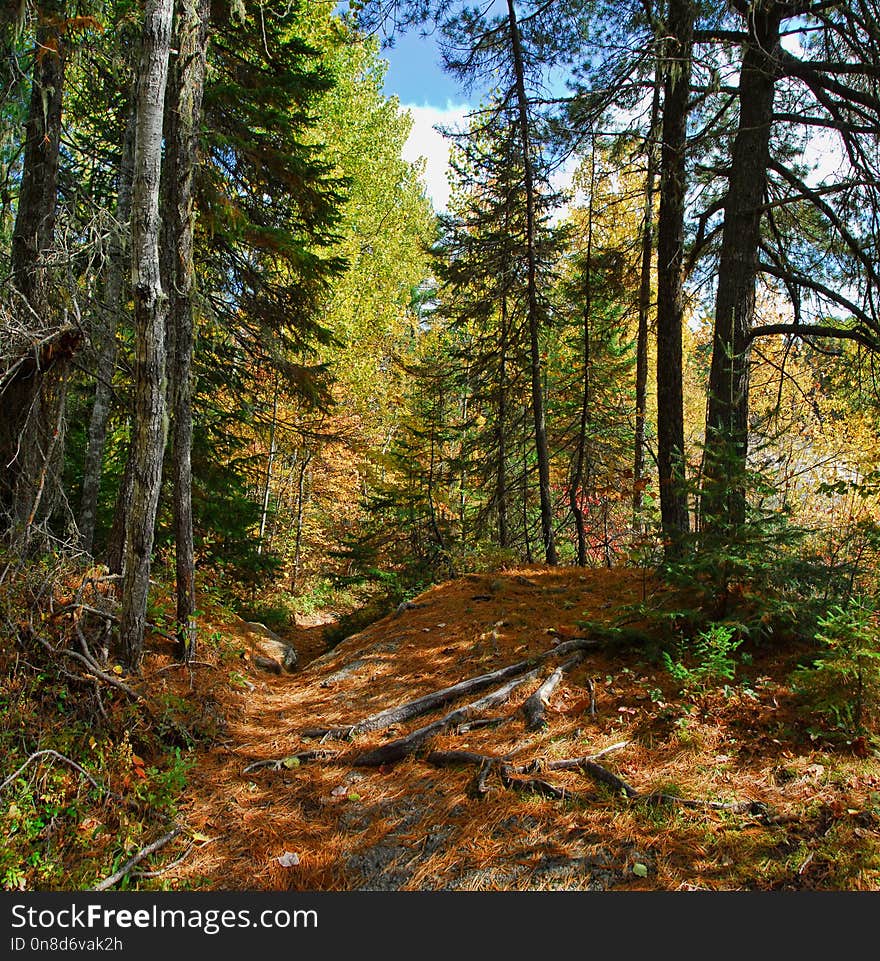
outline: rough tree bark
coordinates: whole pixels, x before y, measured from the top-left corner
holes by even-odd
[[[661,195],[658,226],[657,385],[658,407],[658,476],[662,524],[667,550],[674,553],[679,540],[689,529],[687,498],[684,486],[684,438],[682,348],[682,329],[684,314],[683,263],[686,178],[685,157],[693,39],[693,10],[691,0],[668,0],[663,55],[664,89],[661,166]]]
[[[4,413],[0,423],[0,512],[8,515],[13,540],[23,547],[35,521],[50,515],[59,491],[57,480],[63,458],[64,410],[69,361],[80,345],[81,337],[51,308],[46,257],[54,249],[63,99],[67,51],[65,5],[59,0],[49,0],[41,5],[35,39],[31,94],[26,125],[19,197],[12,237],[11,264],[12,281],[20,297],[12,306],[30,332],[32,341],[46,344],[6,387],[3,394]]]
[[[113,393],[112,382],[117,360],[116,333],[124,299],[126,262],[131,204],[134,150],[134,106],[133,97],[125,132],[120,165],[116,217],[118,225],[111,238],[109,253],[110,264],[95,338],[98,355],[95,394],[88,432],[88,441],[84,465],[79,528],[81,548],[90,554],[93,550],[98,498],[100,489],[106,433]]]
[[[161,483],[166,431],[165,372],[165,321],[168,301],[162,288],[159,255],[159,193],[161,168],[163,107],[168,70],[173,0],[146,0],[138,83],[134,173],[132,193],[132,288],[134,293],[136,354],[136,400],[132,449],[133,479],[131,505],[128,512],[122,592],[122,607],[118,652],[120,660],[132,670],[138,669],[142,652],[155,522]]]
[[[170,85],[166,157],[168,169],[165,217],[173,240],[172,268],[169,278],[169,302],[168,325],[173,332],[174,350],[169,359],[174,521],[176,553],[176,615],[179,658],[187,661],[194,656],[196,643],[194,546],[193,539],[191,454],[193,434],[192,407],[192,364],[194,344],[193,278],[194,182],[199,146],[199,129],[206,68],[210,0],[180,0],[176,17],[175,45],[177,52]]]
[[[724,222],[717,288],[712,362],[710,374],[701,501],[701,522],[703,531],[742,526],[746,515],[745,479],[748,438],[750,332],[753,324],[762,215],[767,186],[774,94],[779,69],[777,64],[781,19],[779,5],[773,2],[751,12],[748,19],[749,38],[744,42],[739,89],[739,122],[732,152],[728,191],[724,208]]]

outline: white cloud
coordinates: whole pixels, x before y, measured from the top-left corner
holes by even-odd
[[[409,113],[414,123],[402,153],[404,160],[413,163],[424,157],[426,166],[422,177],[428,196],[437,212],[447,210],[450,193],[448,178],[451,141],[440,133],[437,127],[465,130],[467,126],[467,117],[473,108],[468,104],[455,104],[448,102],[445,108],[424,105],[404,104],[400,108]],[[551,177],[551,184],[554,189],[565,192],[570,191],[575,170],[580,162],[580,157],[568,157],[565,164],[555,170]],[[554,218],[555,223],[568,214],[572,206],[582,200],[583,196],[577,194],[568,198]]]
[[[402,105],[402,109],[410,113],[413,121],[412,129],[403,151],[403,158],[412,163],[423,157],[427,163],[422,177],[429,198],[438,212],[446,209],[450,194],[448,179],[450,142],[436,129],[437,125],[450,128],[464,128],[466,115],[473,109],[469,105],[448,103],[445,108],[407,104]]]

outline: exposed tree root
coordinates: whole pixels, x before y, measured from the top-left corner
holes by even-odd
[[[517,687],[536,678],[539,670],[533,669],[523,676],[510,681],[495,691],[478,700],[465,705],[431,723],[389,743],[355,757],[351,763],[357,766],[375,766],[398,761],[414,753],[431,737],[470,718],[476,714],[504,702]]]
[[[548,725],[544,716],[546,707],[552,695],[565,673],[572,669],[582,661],[585,656],[583,652],[579,652],[559,666],[539,687],[527,700],[523,707],[527,729],[531,731],[542,729]]]
[[[370,716],[350,725],[307,729],[302,732],[305,737],[340,739],[347,739],[362,733],[376,731],[420,717],[462,696],[483,690],[498,682],[524,674],[550,658],[562,656],[573,652],[582,651],[601,645],[605,641],[583,638],[577,638],[561,643],[551,650],[532,658],[524,660],[492,672],[474,677]]]
[[[435,766],[479,765],[479,772],[467,791],[470,796],[481,796],[488,792],[487,780],[492,771],[497,772],[504,786],[558,799],[578,797],[565,789],[538,778],[522,779],[519,775],[548,770],[580,770],[631,800],[639,800],[652,804],[670,803],[690,808],[715,810],[736,813],[764,814],[767,808],[762,802],[748,801],[720,802],[685,798],[660,792],[641,793],[624,780],[596,762],[597,758],[625,746],[630,742],[620,742],[589,756],[547,762],[536,760],[524,765],[511,765],[504,759],[467,751],[433,751],[426,755],[425,760]]]

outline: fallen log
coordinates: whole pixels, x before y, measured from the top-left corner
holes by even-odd
[[[314,728],[303,731],[303,736],[318,738],[347,739],[359,734],[377,731],[414,719],[445,705],[461,696],[476,693],[496,683],[524,673],[534,666],[534,659],[527,659],[489,673],[474,677],[370,716],[354,724],[327,728]]]

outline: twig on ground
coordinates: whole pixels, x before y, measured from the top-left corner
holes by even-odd
[[[314,750],[300,752],[280,759],[268,759],[256,761],[243,768],[242,775],[261,769],[270,769],[278,771],[288,768],[294,767],[299,763],[307,762],[313,760],[329,760],[338,756],[338,752]]]
[[[97,884],[91,891],[104,891],[113,886],[125,877],[134,866],[181,834],[183,829],[180,825],[176,825],[173,829],[155,841],[140,850],[131,858],[123,864],[121,868]]]
[[[181,856],[163,867],[154,870],[144,871],[132,871],[132,877],[148,879],[158,877],[166,874],[182,864],[195,847],[195,842],[191,841],[187,848]],[[206,846],[203,843],[202,847]]]

